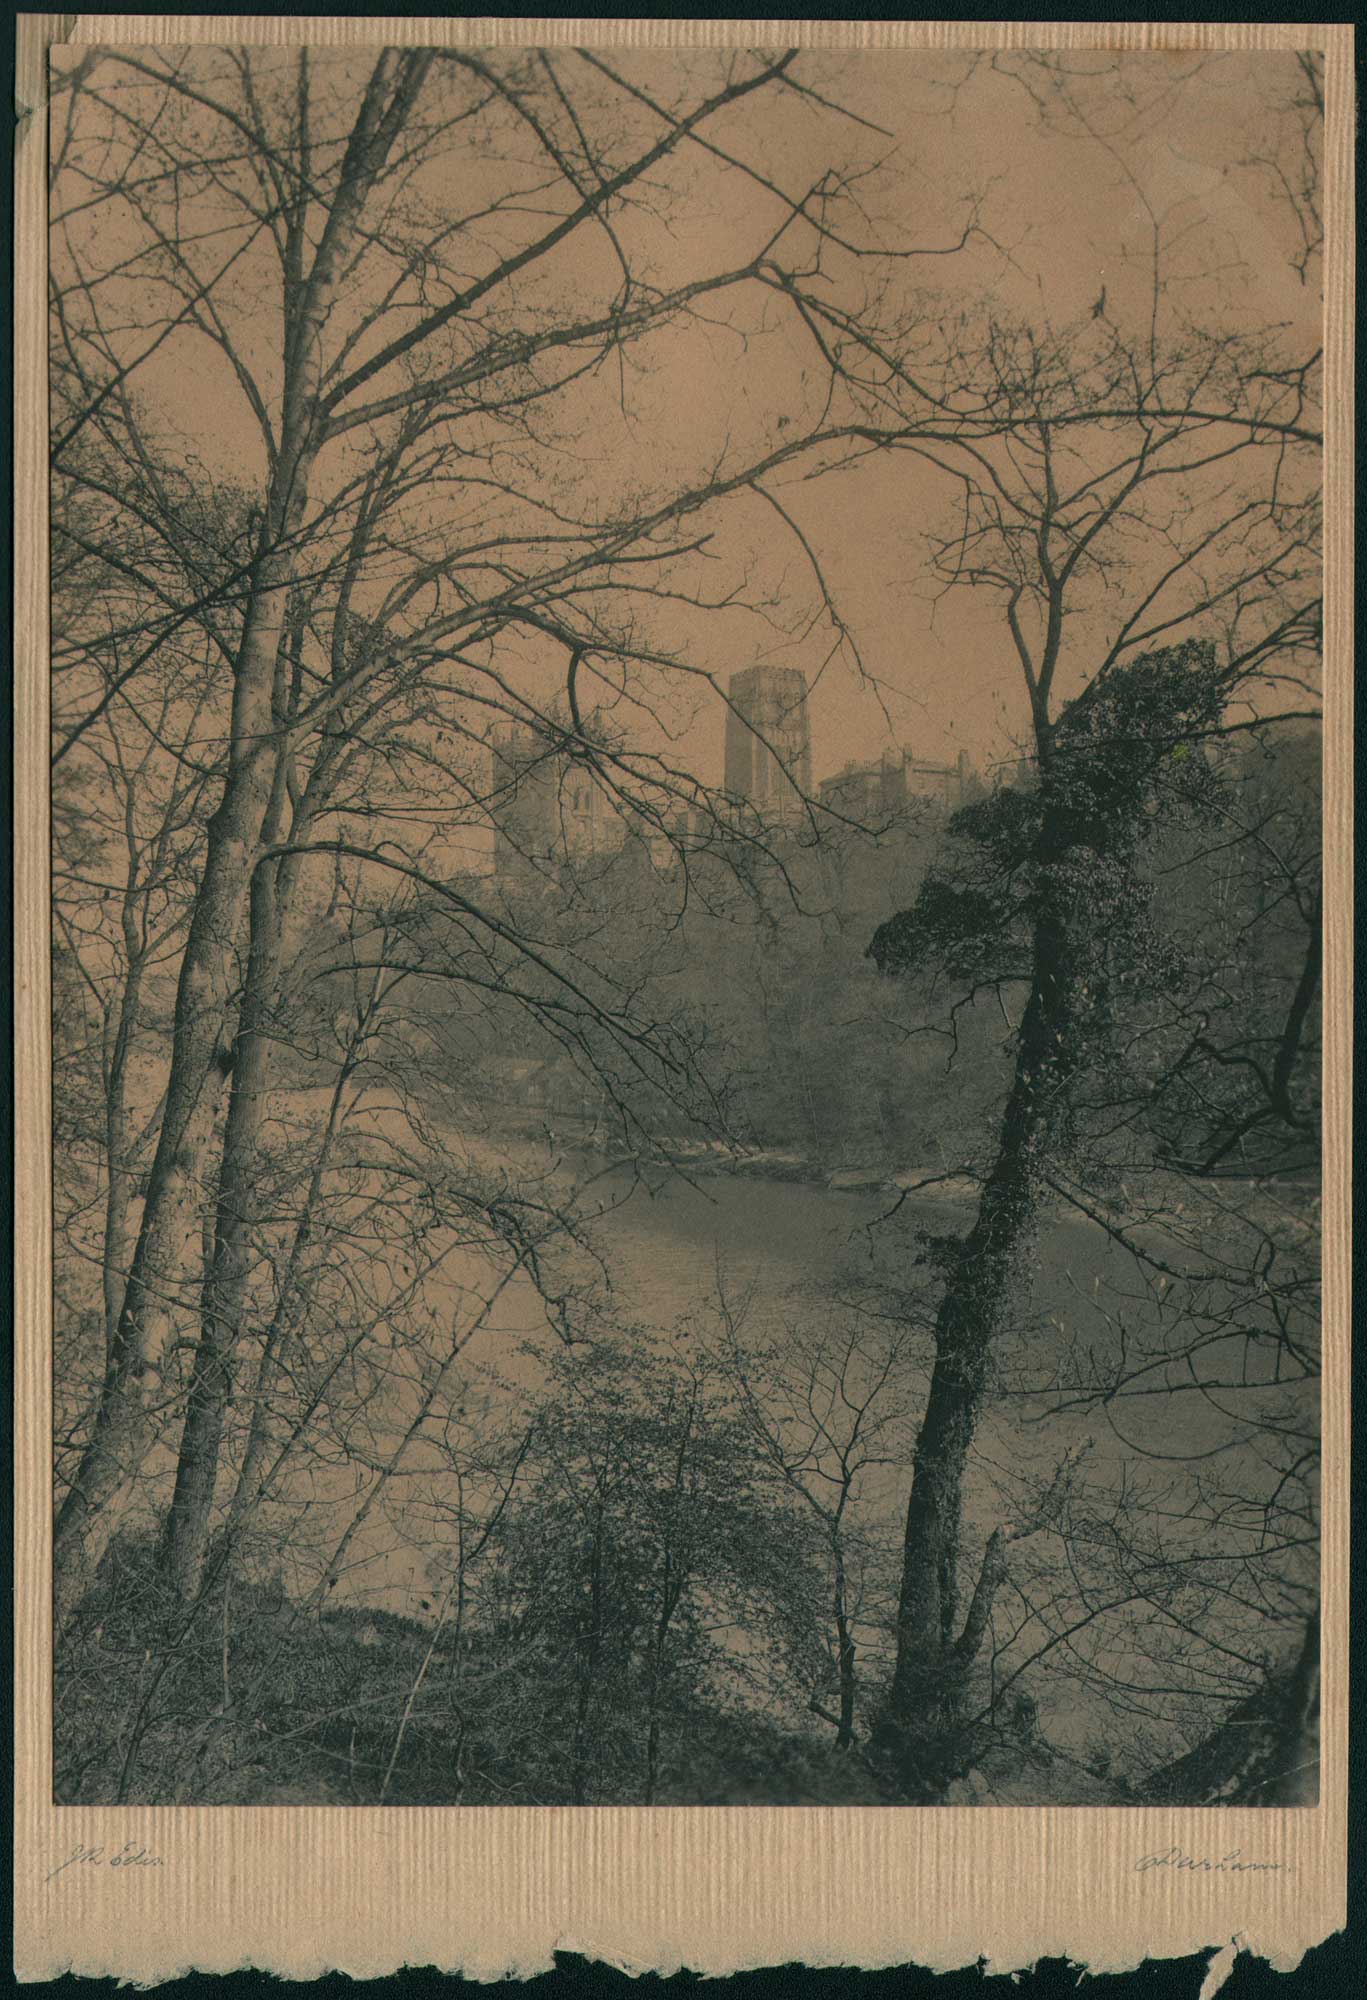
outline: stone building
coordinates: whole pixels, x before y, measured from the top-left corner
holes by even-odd
[[[733,672],[729,684],[730,707],[726,727],[724,784],[727,795],[750,806],[765,820],[799,817],[812,788],[811,741],[806,677],[800,669],[758,665]]]
[[[606,787],[584,757],[573,755],[555,739],[528,724],[510,722],[499,726],[490,743],[490,812],[494,827],[494,873],[503,878],[540,872],[560,862],[583,863],[621,850],[627,831]]]
[[[878,824],[891,819],[913,802],[928,801],[955,810],[973,798],[978,782],[965,752],[960,752],[955,764],[943,765],[917,758],[908,747],[887,748],[879,761],[865,764],[852,763],[820,784],[820,804],[862,824]]]
[[[676,849],[708,849],[724,838],[729,814],[676,805],[653,835],[642,826],[633,833],[590,760],[555,727],[508,721],[497,728],[489,744],[490,782],[487,809],[493,828],[493,867],[500,879],[525,881],[564,865],[585,871],[593,861],[609,863],[616,872],[637,846],[655,871],[669,869]],[[799,822],[813,793],[811,731],[806,677],[799,669],[756,664],[730,675],[723,786],[733,809],[742,808],[770,826]],[[950,765],[928,761],[904,746],[886,749],[877,761],[849,764],[819,785],[820,803],[834,813],[877,832],[918,801],[954,810],[978,794],[982,785],[964,752]]]

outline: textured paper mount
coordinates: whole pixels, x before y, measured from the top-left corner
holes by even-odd
[[[19,18],[16,291],[16,1176],[17,1334],[16,1972],[27,1982],[69,1971],[156,1983],[185,1970],[385,1975],[406,1963],[461,1971],[468,1977],[546,1968],[555,1949],[575,1951],[633,1970],[710,1972],[799,1961],[869,1967],[913,1962],[943,1971],[986,1959],[992,1971],[1064,1954],[1097,1972],[1220,1948],[1207,1992],[1238,1946],[1286,1968],[1345,1922],[1351,798],[1352,28],[1344,26],[589,21],[33,15]],[[56,1809],[50,1802],[47,635],[45,313],[45,52],[53,42],[802,44],[871,50],[992,44],[1324,49],[1327,94],[1326,1362],[1322,1786],[1319,1806],[1270,1811],[731,1809]],[[1279,1864],[1276,1873],[1136,1872],[1137,1859],[1177,1844],[1194,1857],[1235,1850]],[[78,1843],[118,1852],[125,1842],[161,1857],[162,1867],[69,1869],[45,1879]]]

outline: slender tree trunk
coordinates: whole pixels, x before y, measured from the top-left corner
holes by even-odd
[[[250,938],[247,980],[240,1012],[216,1205],[211,1259],[205,1274],[197,1345],[172,1501],[164,1532],[162,1561],[180,1597],[191,1600],[199,1588],[207,1550],[225,1417],[234,1382],[238,1346],[246,1319],[262,1169],[262,1139],[270,1057],[269,1014],[274,1000],[278,964],[274,869],[269,863],[256,869],[250,890]]]
[[[106,1327],[105,1355],[107,1368],[113,1355],[134,1247],[130,1216],[136,1181],[135,1149],[128,1134],[128,1067],[132,1039],[137,1027],[148,954],[143,903],[148,889],[142,877],[132,784],[125,785],[124,827],[129,866],[119,914],[125,961],[124,988],[119,998],[117,1025],[105,1079],[107,1188],[102,1254],[102,1280]],[[168,833],[164,823],[157,845]]]
[[[166,1101],[137,1243],[92,1434],[58,1515],[54,1534],[55,1598],[59,1626],[76,1603],[112,1531],[111,1510],[144,1465],[152,1441],[154,1404],[166,1353],[185,1308],[183,1270],[185,1238],[198,1194],[204,1152],[224,1082],[218,1060],[231,1005],[243,904],[271,794],[275,757],[271,739],[272,699],[288,577],[288,561],[274,556],[262,560],[244,631],[233,703],[232,754],[222,802],[209,823],[205,864],[179,977]]]
[[[243,904],[261,846],[278,757],[273,716],[276,671],[319,438],[317,424],[323,381],[323,335],[360,213],[422,83],[430,56],[385,49],[374,64],[343,160],[338,185],[307,278],[286,286],[280,435],[270,475],[261,541],[236,667],[227,776],[222,799],[208,826],[205,861],[180,972],[166,1105],[125,1296],[91,1435],[58,1514],[54,1534],[54,1614],[59,1630],[79,1600],[111,1534],[115,1508],[148,1461],[164,1359],[180,1320],[180,1271],[186,1229],[220,1090],[211,1087],[231,1001]]]
[[[932,1803],[962,1771],[964,1751],[960,1725],[968,1682],[986,1630],[988,1603],[976,1589],[969,1618],[959,1627],[963,1482],[996,1339],[1006,1325],[1022,1259],[1035,1238],[1042,1185],[1075,1059],[1074,915],[1045,889],[1034,930],[1031,990],[1019,1034],[1015,1068],[995,1161],[971,1233],[955,1248],[937,1318],[931,1387],[916,1442],[906,1521],[893,1681],[873,1746],[899,1795],[914,1802]],[[1045,813],[1040,874],[1047,885],[1050,864],[1063,858]],[[985,1570],[979,1585],[996,1582]]]
[[[253,805],[250,765],[245,766],[210,825],[209,858],[181,971],[167,1099],[138,1238],[92,1433],[58,1515],[54,1535],[55,1599],[59,1626],[77,1602],[112,1530],[112,1510],[146,1462],[154,1430],[153,1409],[165,1356],[183,1312],[184,1246],[197,1194],[202,1157],[216,1107],[216,1059],[231,1001],[232,969],[244,881],[250,872]]]
[[[603,1506],[600,1499],[596,1508],[590,1558],[590,1598],[587,1623],[580,1656],[571,1770],[571,1804],[582,1805],[586,1803],[588,1772],[589,1719],[602,1645],[603,1599]]]
[[[179,1595],[189,1599],[200,1587],[209,1543],[224,1427],[235,1384],[238,1354],[250,1311],[253,1242],[265,1162],[265,1124],[272,1042],[270,1027],[298,930],[298,894],[305,856],[295,853],[256,868],[250,889],[248,971],[239,1020],[218,1185],[214,1256],[202,1299],[201,1326],[178,1462],[175,1490],[163,1540],[162,1561]],[[285,1329],[299,1308],[289,1295],[299,1256],[309,1240],[321,1179],[336,1131],[341,1092],[354,1067],[355,1055],[347,1055],[340,1066],[323,1143],[312,1175],[273,1319],[263,1345],[246,1453],[230,1512],[230,1526],[237,1528],[252,1505],[268,1441],[267,1389]],[[280,839],[288,816],[290,841],[306,842],[321,805],[335,758],[326,751],[318,757],[302,797],[289,815],[291,752],[282,742],[261,847],[268,848]],[[296,712],[300,696],[302,639],[298,618],[292,618],[290,642],[279,650],[274,701],[277,727],[282,733]],[[381,983],[378,972],[370,1001],[373,1010]]]
[[[264,1337],[252,1395],[247,1445],[229,1509],[227,1532],[235,1540],[251,1519],[261,1495],[265,1463],[271,1440],[271,1397],[279,1355],[294,1333],[306,1306],[299,1274],[313,1237],[322,1184],[331,1161],[341,1117],[342,1100],[359,1051],[359,1038],[339,1071],[332,1093],[327,1123],[317,1153],[280,1282],[272,1318]]]
[[[843,1555],[838,1544],[835,1550],[835,1587],[833,1607],[837,1641],[837,1656],[839,1711],[836,1747],[842,1751],[853,1745],[856,1692],[856,1649],[848,1620],[847,1594]]]
[[[665,1649],[673,1616],[680,1598],[683,1580],[670,1550],[665,1551],[661,1607],[652,1643],[648,1701],[646,1780],[643,1804],[654,1804],[658,1784],[661,1735],[660,1711]]]
[[[129,1046],[140,1002],[143,962],[140,946],[129,961],[105,1086],[105,1143],[107,1180],[102,1251],[102,1288],[105,1311],[105,1341],[106,1365],[113,1354],[131,1257],[130,1211],[136,1172],[128,1153],[127,1067]]]

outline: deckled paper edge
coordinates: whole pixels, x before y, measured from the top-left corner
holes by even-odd
[[[557,1950],[637,1971],[717,1973],[796,1962],[951,1970],[985,1959],[993,1972],[1063,1955],[1095,1974],[1217,1947],[1202,2000],[1243,1949],[1287,1970],[1346,1921],[1346,1647],[1351,993],[1352,29],[1344,25],[628,21],[22,15],[17,26],[15,519],[16,1613],[15,1970],[23,1982],[74,1972],[153,1985],[189,1970],[384,1976],[406,1963],[485,1979],[546,1970]],[[1083,1809],[55,1809],[51,1804],[46,419],[45,382],[45,51],[52,42],[629,43],[635,47],[799,43],[879,50],[1068,44],[1326,51],[1327,500],[1325,1659],[1321,1804],[1280,1812]],[[1134,1873],[1134,1859],[1178,1842],[1191,1854],[1230,1852],[1283,1861],[1284,1873],[1242,1877]],[[42,1879],[76,1842],[136,1840],[166,1859],[163,1869]]]

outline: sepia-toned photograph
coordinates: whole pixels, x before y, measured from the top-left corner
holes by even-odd
[[[1299,1807],[1320,1798],[1323,56],[1290,48],[372,46],[54,45],[47,98],[51,657],[52,1801],[63,1807]]]

